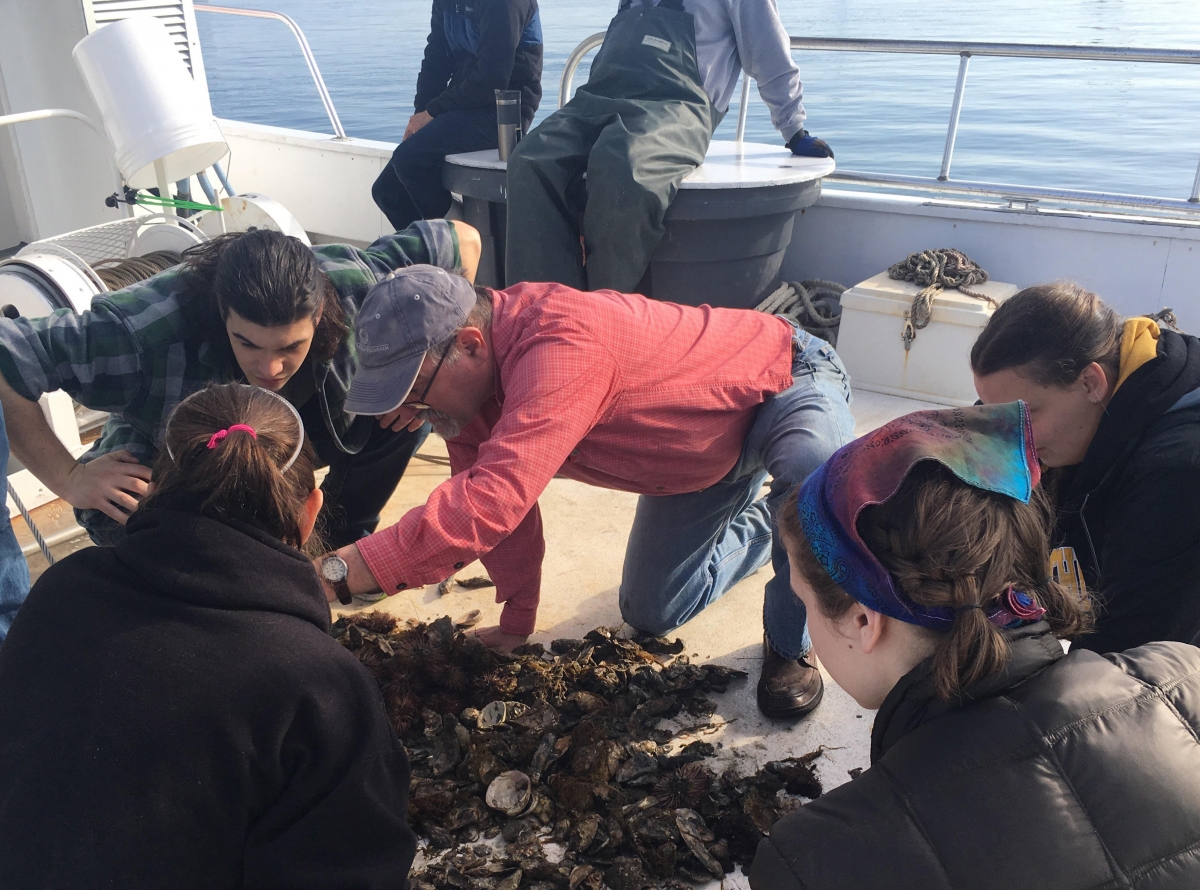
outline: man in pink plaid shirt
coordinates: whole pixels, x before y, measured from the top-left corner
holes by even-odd
[[[357,319],[356,342],[359,364],[346,404],[348,412],[373,414],[396,431],[427,421],[447,441],[453,476],[396,524],[316,561],[331,594],[394,592],[440,581],[476,558],[483,560],[504,606],[498,627],[479,630],[486,643],[510,649],[535,631],[544,543],[538,498],[555,475],[641,494],[625,558],[619,601],[624,620],[639,631],[661,635],[686,622],[740,580],[772,561],[775,575],[765,586],[763,671],[758,684],[758,705],[768,716],[797,717],[817,707],[823,691],[820,674],[807,660],[809,645],[804,606],[790,591],[787,556],[775,533],[773,506],[853,434],[848,377],[831,346],[778,317],[747,310],[687,307],[609,291],[585,293],[557,284],[521,284],[498,292],[474,287],[464,279],[431,266],[415,266],[395,273],[370,292]],[[769,495],[758,496],[769,476]]]

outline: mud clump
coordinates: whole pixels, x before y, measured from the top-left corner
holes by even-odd
[[[715,664],[691,665],[679,640],[625,639],[602,627],[579,639],[556,639],[548,649],[531,643],[508,655],[488,649],[446,617],[429,624],[405,623],[376,612],[339,618],[332,632],[377,678],[389,718],[408,751],[412,767],[408,817],[415,832],[427,841],[425,868],[412,876],[413,890],[453,887],[468,890],[637,890],[685,887],[681,880],[708,882],[751,862],[759,842],[779,818],[822,792],[812,764],[821,752],[767,764],[754,775],[717,774],[705,763],[716,755],[713,745],[697,740],[670,755],[664,745],[676,735],[660,724],[672,718],[704,727],[717,709],[710,695],[723,693],[746,673]]]

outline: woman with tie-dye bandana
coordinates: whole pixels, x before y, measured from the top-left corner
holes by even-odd
[[[870,769],[781,820],[761,844],[751,872],[751,888],[975,888],[1052,887],[1063,890],[1125,885],[1153,888],[1200,886],[1200,649],[1180,643],[1157,643],[1105,657],[1083,649],[1066,655],[1059,639],[1087,632],[1093,619],[1086,599],[1058,584],[1049,571],[1048,512],[1038,489],[1039,465],[1024,402],[910,414],[840,449],[785,501],[778,520],[791,560],[793,590],[807,606],[814,653],[834,681],[865,708],[878,709],[872,731]]]

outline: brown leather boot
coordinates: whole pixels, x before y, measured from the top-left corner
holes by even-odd
[[[804,657],[790,661],[776,654],[764,637],[764,658],[757,690],[757,701],[760,711],[769,718],[784,719],[796,719],[804,716],[816,708],[823,696],[823,681],[819,670]]]

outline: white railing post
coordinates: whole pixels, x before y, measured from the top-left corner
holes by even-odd
[[[744,135],[747,118],[750,93],[750,76],[743,70],[742,79],[742,88],[737,127],[736,134],[736,142],[740,143],[744,141]]]
[[[952,157],[961,111],[967,73],[971,53],[961,53],[957,81],[949,121],[940,173],[937,180],[944,182],[948,180]]]
[[[277,20],[285,24],[292,32],[298,42],[334,131],[335,137],[339,141],[348,139],[306,37],[295,21],[285,14],[261,10],[255,10],[195,4],[194,10],[213,13]]]

